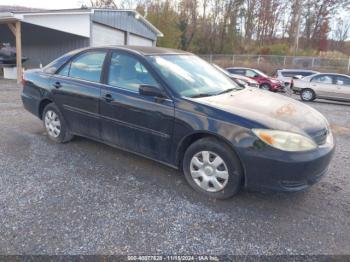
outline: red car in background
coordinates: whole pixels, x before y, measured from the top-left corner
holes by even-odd
[[[227,71],[232,74],[236,74],[245,76],[250,78],[258,82],[261,89],[267,90],[275,92],[285,92],[285,90],[283,82],[275,78],[270,77],[264,73],[259,70],[255,69],[238,67],[229,67],[231,68],[226,68]]]

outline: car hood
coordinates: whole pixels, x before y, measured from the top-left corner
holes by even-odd
[[[322,114],[309,106],[290,98],[277,94],[252,88],[246,88],[243,90],[220,95],[194,99],[198,102],[230,113],[250,120],[258,123],[267,128],[285,131],[289,131],[306,135],[313,137],[321,131],[322,132],[328,129],[328,122]]]

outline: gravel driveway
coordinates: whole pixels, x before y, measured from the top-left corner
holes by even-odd
[[[328,175],[307,191],[289,194],[242,192],[235,198],[225,201],[213,201],[195,193],[186,183],[180,172],[143,158],[82,138],[76,138],[69,144],[57,145],[48,140],[40,121],[23,109],[20,99],[20,90],[14,83],[0,80],[0,254],[175,254],[235,254],[239,255],[254,254],[349,254],[350,242],[350,105],[330,102],[309,103],[324,114],[330,122],[337,141],[337,150]]]

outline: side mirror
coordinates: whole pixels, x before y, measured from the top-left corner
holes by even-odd
[[[145,96],[162,97],[164,97],[164,93],[163,92],[159,87],[148,85],[140,85],[139,90],[139,94]]]
[[[304,76],[300,75],[296,75],[291,78],[295,79],[300,79]]]

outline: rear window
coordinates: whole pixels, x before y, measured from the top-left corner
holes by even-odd
[[[282,71],[281,73],[283,77],[293,77],[299,75],[304,76],[302,77],[313,75],[311,74],[315,74],[315,72],[301,71]]]
[[[245,71],[247,70],[241,69],[227,69],[227,71],[233,74],[244,75],[245,75]]]
[[[68,53],[56,59],[52,62],[47,65],[43,68],[43,72],[47,73],[48,74],[55,74],[60,67],[67,62],[70,58],[76,54],[79,50],[75,50],[73,51]]]
[[[101,74],[104,61],[106,55],[106,51],[94,51],[90,52],[87,52],[80,55],[71,62],[65,65],[58,73],[60,75],[89,81],[94,82],[100,82]]]

